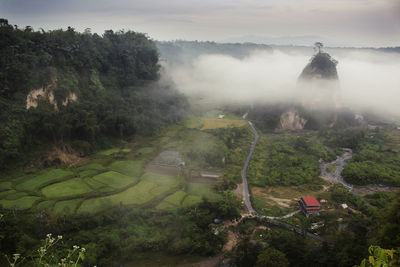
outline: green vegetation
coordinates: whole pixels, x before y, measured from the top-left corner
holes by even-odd
[[[26,210],[27,209],[31,208],[36,201],[40,199],[39,197],[31,196],[25,196],[15,200],[0,200],[0,206],[6,209]]]
[[[117,172],[119,172],[126,175],[135,177],[139,177],[142,175],[143,171],[142,172],[143,167],[143,163],[140,161],[114,161],[110,166],[111,169]]]
[[[21,29],[8,23],[7,19],[2,19],[0,29],[0,110],[0,168],[12,167],[9,162],[22,165],[32,159],[29,152],[39,148],[46,150],[49,144],[54,144],[61,148],[66,144],[81,153],[86,154],[104,147],[109,147],[114,140],[139,135],[153,135],[160,132],[165,126],[180,121],[187,108],[187,101],[181,94],[167,86],[162,87],[156,81],[158,77],[158,53],[154,43],[143,33],[106,30],[102,36],[88,32],[79,33],[69,26],[67,30],[35,31],[29,26]],[[34,90],[55,98],[47,97],[32,98],[27,104],[27,96]],[[119,151],[127,153],[127,149],[112,149],[98,153],[107,156]]]
[[[187,183],[185,191],[189,194],[203,197],[211,201],[216,201],[220,196],[213,190],[212,185],[208,184],[192,183]]]
[[[70,215],[75,213],[75,210],[77,207],[82,201],[82,199],[71,199],[73,200],[57,201],[55,204],[53,210],[55,213],[56,214],[60,216],[63,215]]]
[[[17,190],[21,190],[32,191],[41,187],[49,183],[59,181],[59,180],[73,175],[73,172],[63,169],[53,169],[51,170],[46,170],[37,176],[29,177],[26,181],[19,184],[16,187]]]
[[[92,189],[85,183],[84,183],[82,179],[78,178],[74,178],[69,180],[62,182],[50,185],[46,187],[45,187],[41,190],[43,194],[46,198],[71,197],[72,196],[85,194],[92,191]]]
[[[127,176],[123,174],[114,171],[110,171],[94,176],[92,179],[107,186],[117,189],[123,188],[130,184],[137,182],[137,178]]]
[[[256,148],[255,153],[249,166],[248,175],[251,184],[258,186],[275,185],[298,185],[315,181],[318,177],[320,172],[319,163],[320,158],[327,160],[334,158],[336,156],[331,152],[326,150],[318,139],[313,136],[303,137],[298,137],[292,134],[283,134],[278,136],[268,136],[262,135],[259,140]]]
[[[389,129],[377,129],[377,130],[364,131],[364,137],[360,140],[355,148],[355,153],[351,161],[345,167],[342,174],[346,181],[356,185],[375,184],[383,184],[400,186],[400,155],[397,150],[400,146],[400,143],[397,139],[398,131]]]

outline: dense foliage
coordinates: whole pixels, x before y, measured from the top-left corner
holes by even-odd
[[[351,161],[345,167],[342,173],[343,177],[350,183],[359,185],[370,184],[383,184],[400,186],[400,163],[399,144],[393,140],[400,134],[397,130],[384,129],[382,130],[378,129],[374,131],[365,131],[365,130],[358,135],[351,138],[352,147],[355,148],[355,153]],[[346,138],[342,138],[342,140],[346,140]]]
[[[264,137],[260,138],[248,170],[248,176],[252,184],[257,186],[276,185],[298,185],[311,182],[320,174],[319,163],[320,158],[327,160],[331,159],[335,157],[334,153],[326,150],[316,138],[299,137],[292,135],[278,135],[268,138]]]
[[[37,145],[50,142],[57,143],[73,143],[79,148],[103,145],[111,138],[119,138],[139,134],[152,134],[168,123],[175,122],[183,116],[187,101],[179,94],[167,86],[162,86],[155,82],[158,76],[158,55],[155,45],[146,35],[130,31],[113,32],[111,29],[100,36],[87,30],[80,34],[70,27],[66,30],[42,31],[35,31],[29,26],[22,30],[8,24],[7,20],[1,18],[0,28],[0,166],[11,159],[21,158],[24,152]],[[45,92],[33,102],[38,106],[27,109],[27,96],[35,90]]]
[[[90,217],[82,216],[74,216],[56,217],[51,214],[44,212],[35,215],[21,214],[17,212],[3,211],[4,216],[0,222],[1,227],[0,234],[0,250],[4,253],[10,255],[14,253],[18,253],[28,258],[32,255],[36,255],[42,237],[50,232],[65,236],[60,244],[60,249],[69,248],[77,243],[86,248],[85,266],[118,266],[126,262],[133,262],[136,253],[146,252],[163,252],[173,255],[189,254],[206,255],[212,255],[218,253],[226,241],[226,236],[222,230],[216,235],[214,230],[219,228],[214,223],[214,218],[229,219],[238,217],[240,209],[240,200],[235,197],[232,192],[226,191],[218,202],[214,203],[204,201],[196,207],[187,208],[171,213],[153,211],[149,209],[128,209],[123,207],[109,212]],[[5,258],[0,257],[0,266]]]

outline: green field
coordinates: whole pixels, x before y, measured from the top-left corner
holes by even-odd
[[[51,168],[27,174],[22,171],[15,172],[15,177],[1,180],[0,185],[0,204],[6,209],[32,210],[33,211],[52,210],[58,216],[76,213],[80,214],[87,213],[92,214],[121,205],[136,207],[144,206],[164,210],[171,210],[196,204],[202,201],[203,197],[211,201],[217,200],[219,196],[212,190],[212,185],[193,183],[186,183],[185,178],[144,171],[146,162],[153,160],[156,151],[176,151],[180,157],[194,151],[199,155],[205,155],[215,148],[218,140],[213,134],[195,129],[188,129],[182,126],[173,126],[163,136],[141,140],[137,150],[134,144],[121,148],[113,148],[98,152],[89,159],[91,162],[82,166],[69,168]],[[193,164],[197,162],[194,158]],[[198,163],[199,166],[205,163]]]
[[[105,150],[104,150],[97,153],[98,155],[105,156],[109,156],[120,151],[120,148],[113,148]]]
[[[16,186],[16,189],[20,191],[33,191],[38,188],[51,182],[54,182],[60,179],[68,177],[73,175],[73,172],[69,170],[61,169],[50,169],[52,170],[47,170],[36,176],[31,177],[27,180],[21,183]]]
[[[182,207],[188,207],[199,203],[203,200],[202,199],[200,196],[188,195],[184,200],[182,204]]]
[[[127,176],[123,174],[113,171],[110,171],[94,176],[93,179],[94,180],[112,188],[117,189],[123,188],[127,186],[136,182],[137,182],[138,178]]]
[[[172,187],[175,187],[179,185],[181,181],[182,180],[178,178],[173,176],[170,176],[159,174],[147,172],[142,176],[142,180],[143,180],[156,183],[156,184],[161,185]]]
[[[141,161],[114,161],[110,166],[111,170],[130,176],[139,177],[142,175],[143,171],[143,162]]]
[[[237,119],[229,119],[225,118],[221,119],[215,118],[191,118],[186,122],[186,126],[189,128],[193,128],[203,130],[209,130],[221,128],[234,127],[242,127],[246,125],[247,124],[245,120]]]
[[[112,195],[106,197],[102,197],[85,200],[82,204],[78,210],[78,213],[95,213],[110,207],[121,204],[126,205],[141,205],[151,201],[156,197],[149,193],[152,189],[157,187],[158,185],[155,183],[147,181],[142,181],[135,185],[120,193]]]
[[[84,171],[88,170],[92,170],[103,171],[107,169],[102,165],[100,163],[92,162],[94,163],[90,163],[79,167],[76,169],[81,172]]]
[[[12,183],[8,181],[6,182],[0,182],[0,191],[4,191],[7,190],[12,189]]]
[[[40,197],[32,196],[24,196],[24,197],[14,200],[0,200],[0,206],[1,206],[6,209],[10,209],[23,210],[31,208],[33,205]]]
[[[47,201],[42,201],[37,204],[34,208],[34,210],[39,211],[47,210],[48,209],[54,205],[54,201],[45,200]]]
[[[53,210],[57,216],[58,215],[72,214],[74,213],[77,206],[83,200],[81,199],[73,199],[71,200],[59,201],[54,205]]]
[[[74,196],[84,194],[92,191],[92,187],[91,189],[81,178],[74,178],[66,181],[50,185],[46,187],[45,187],[41,190],[43,194],[46,198],[56,198],[61,197]]]
[[[188,183],[186,187],[186,192],[189,194],[197,196],[204,197],[210,201],[215,201],[219,199],[219,195],[213,190],[212,185],[208,184],[194,183]]]
[[[164,199],[161,203],[156,206],[156,209],[161,210],[176,209],[180,207],[184,199],[187,195],[187,193],[181,190],[180,190],[178,191],[177,191],[171,195],[165,198]]]

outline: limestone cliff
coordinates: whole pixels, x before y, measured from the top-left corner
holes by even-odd
[[[279,124],[278,129],[279,130],[291,131],[302,130],[307,122],[307,120],[301,117],[299,112],[296,108],[292,107],[281,115]]]

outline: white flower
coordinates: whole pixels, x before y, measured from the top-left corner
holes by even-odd
[[[62,235],[58,235],[58,239],[62,239]]]
[[[81,250],[83,252],[87,251],[86,250],[86,249],[82,247]]]

